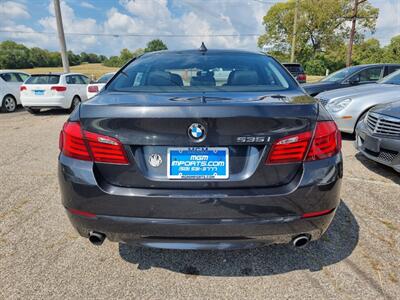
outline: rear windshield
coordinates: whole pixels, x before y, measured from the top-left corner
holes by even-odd
[[[96,82],[97,83],[107,83],[115,73],[108,73],[110,74],[106,74],[100,77]]]
[[[58,75],[33,75],[24,83],[27,84],[58,84],[59,82],[60,76]]]
[[[204,54],[200,52],[165,53],[161,52],[143,56],[131,63],[113,79],[108,89],[116,91],[161,92],[180,92],[237,91],[275,91],[293,89],[299,86],[278,62],[267,56],[259,54],[247,54],[223,52],[212,53],[208,52]]]
[[[291,72],[300,73],[304,73],[304,70],[300,64],[282,64]]]

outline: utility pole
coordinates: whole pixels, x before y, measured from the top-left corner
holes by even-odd
[[[301,0],[296,0],[295,7],[294,17],[293,28],[293,35],[292,40],[291,53],[290,62],[292,62],[292,64],[295,60],[295,52],[296,42],[297,28],[297,24],[299,5],[299,1]]]
[[[68,73],[70,71],[66,45],[64,32],[61,13],[60,2],[59,0],[54,0],[54,6],[57,25],[58,36],[61,50],[61,55],[64,72]]]
[[[359,5],[367,1],[368,0],[354,0],[353,11],[352,10],[351,23],[351,28],[349,42],[347,52],[346,66],[348,67],[351,66],[352,62],[352,55],[353,49],[354,39],[356,32],[356,24],[358,15],[358,11]]]

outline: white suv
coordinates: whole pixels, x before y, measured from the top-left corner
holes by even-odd
[[[61,74],[34,74],[20,87],[21,95],[21,104],[31,113],[38,113],[43,108],[58,108],[67,109],[71,112],[80,102],[87,99],[86,90],[87,86],[90,82],[89,78],[82,74],[76,73],[63,73]]]
[[[6,112],[14,112],[20,103],[20,87],[25,80],[29,77],[29,74],[22,72],[18,71],[4,70],[0,70],[0,107],[1,111]]]

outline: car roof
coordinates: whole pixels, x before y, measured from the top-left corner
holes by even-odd
[[[392,63],[377,63],[375,64],[366,64],[354,65],[354,67],[368,67],[372,66],[370,67],[379,66],[400,66],[400,64]]]
[[[160,51],[150,52],[143,54],[143,56],[159,55],[178,54],[199,54],[203,53],[212,54],[245,54],[260,55],[264,55],[269,56],[268,54],[261,52],[252,51],[237,49],[207,49],[206,51],[202,51],[198,49],[189,49],[187,50],[164,50]]]
[[[80,75],[87,76],[81,73],[75,73],[69,72],[71,73],[57,72],[52,72],[50,73],[35,73],[30,76],[49,76],[53,75],[57,76],[76,75]]]
[[[21,73],[25,74],[30,75],[29,73],[19,70],[12,70],[2,69],[4,70],[0,70],[0,73]]]

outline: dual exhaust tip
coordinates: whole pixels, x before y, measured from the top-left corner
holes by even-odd
[[[102,245],[106,237],[106,235],[102,233],[93,231],[92,230],[89,234],[89,241],[94,245],[98,246]],[[303,234],[295,237],[292,241],[292,245],[297,248],[300,248],[305,246],[309,243],[310,239],[310,236]]]

